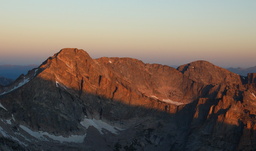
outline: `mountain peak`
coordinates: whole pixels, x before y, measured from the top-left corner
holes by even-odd
[[[179,66],[178,69],[180,71],[183,73],[188,70],[188,68],[200,67],[209,68],[214,67],[218,67],[213,64],[207,61],[203,60],[197,60],[199,61],[194,61],[190,63],[183,65]]]
[[[90,58],[89,54],[85,51],[83,49],[71,48],[64,48],[60,50],[56,55],[57,56],[66,56],[70,58],[74,57],[75,56],[88,57]]]
[[[57,64],[61,62],[67,64],[65,65],[70,67],[73,64],[74,67],[74,64],[79,63],[79,64],[85,62],[81,60],[92,60],[92,59],[87,52],[82,49],[72,48],[65,48],[63,49],[62,49],[57,53],[53,56],[48,58],[40,67],[42,68],[46,68],[47,67],[53,63],[57,63]]]
[[[207,61],[201,60],[197,61],[196,61],[183,65],[179,66],[177,69],[181,72],[186,76],[195,81],[200,82],[206,84],[219,84],[223,83],[232,84],[240,84],[241,82],[240,76],[236,74],[231,72],[226,69],[219,67]]]
[[[64,48],[60,50],[59,53],[73,53],[84,52],[84,50],[83,49],[73,48]]]

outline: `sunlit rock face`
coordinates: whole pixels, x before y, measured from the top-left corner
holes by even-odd
[[[157,64],[146,64],[141,61],[130,58],[105,58],[93,59],[84,50],[73,48],[66,48],[49,58],[37,68],[32,70],[26,75],[22,76],[9,86],[0,87],[0,140],[0,150],[43,150],[148,150],[256,150],[255,124],[256,90],[255,74],[250,74],[245,78],[205,61],[198,61],[183,65],[175,69],[171,67]]]
[[[221,68],[210,63],[206,61],[197,61],[178,67],[178,70],[191,79],[197,82],[201,82],[205,84],[219,84],[234,85],[238,85],[242,83],[241,79],[239,75],[231,72],[226,69]]]

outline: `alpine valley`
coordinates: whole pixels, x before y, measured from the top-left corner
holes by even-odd
[[[20,77],[10,85],[0,87],[0,151],[7,151],[17,150],[22,151],[52,150],[57,151],[65,150],[70,151],[136,151],[188,151],[199,151],[212,150],[216,151],[251,150],[256,150],[256,73],[250,73],[246,76],[241,76],[214,65],[206,61],[197,61],[180,66],[176,69],[168,66],[157,64],[146,64],[141,61],[130,58],[106,58],[92,59],[84,50],[73,48],[65,48],[48,59],[37,68],[31,70],[25,75]]]

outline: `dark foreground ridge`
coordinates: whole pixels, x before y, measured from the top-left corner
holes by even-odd
[[[256,94],[256,74],[250,74],[246,77],[242,77],[225,69],[216,66],[206,61],[197,61],[181,66],[177,69],[157,64],[146,64],[139,60],[128,58],[106,58],[92,59],[84,50],[72,48],[63,49],[46,60],[42,65],[17,79],[13,84],[0,88],[0,150],[98,150],[106,151],[131,150],[144,150],[148,151],[161,150],[173,151],[194,150],[256,150],[255,120]]]

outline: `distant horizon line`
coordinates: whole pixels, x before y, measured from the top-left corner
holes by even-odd
[[[41,64],[21,64],[23,65],[15,64],[0,64],[0,66],[7,66],[5,67],[11,66],[9,67],[14,66],[39,66]]]

